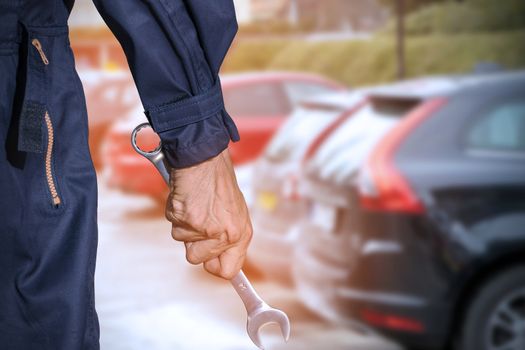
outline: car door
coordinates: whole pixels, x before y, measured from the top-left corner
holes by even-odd
[[[454,239],[472,245],[471,253],[481,254],[494,244],[502,244],[512,237],[525,242],[525,148],[525,82],[521,84],[509,83],[505,84],[489,85],[468,90],[463,93],[450,97],[446,107],[428,120],[402,147],[402,154],[396,158],[402,171],[409,175],[409,180],[425,203],[429,213],[434,216],[444,232],[454,228]]]
[[[463,134],[465,151],[465,156],[477,164],[481,163],[485,164],[484,173],[484,184],[479,185],[475,201],[469,200],[469,208],[465,208],[462,217],[464,221],[472,224],[471,229],[473,234],[484,240],[491,242],[509,242],[515,239],[521,241],[525,249],[525,99],[525,95],[517,96],[512,94],[507,97],[499,98],[493,101],[491,107],[470,123]],[[473,197],[472,193],[467,198]]]

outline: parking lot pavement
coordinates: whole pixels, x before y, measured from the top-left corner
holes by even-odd
[[[162,211],[155,208],[153,202],[146,198],[126,195],[107,189],[99,184],[99,248],[96,285],[97,291],[97,305],[101,328],[101,350],[165,350],[204,349],[227,350],[256,349],[247,336],[245,330],[246,315],[242,303],[228,282],[210,276],[197,267],[189,265],[185,260],[183,247],[170,238],[170,225],[164,220]],[[290,316],[292,323],[292,337],[288,344],[282,343],[277,327],[269,326],[263,330],[263,341],[268,349],[312,349],[395,350],[399,347],[373,336],[362,335],[322,321],[302,306],[293,290],[266,282],[259,282],[254,284],[260,294],[272,305],[285,310]]]

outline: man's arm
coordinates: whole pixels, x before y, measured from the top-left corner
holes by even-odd
[[[239,137],[234,123],[224,108],[218,72],[226,53],[237,30],[233,0],[93,0],[96,6],[124,49],[148,119],[154,129],[160,136],[168,163],[172,167],[170,185],[171,193],[167,205],[166,217],[173,223],[173,238],[185,242],[188,260],[192,263],[202,263],[209,272],[225,278],[231,278],[241,267],[252,232],[246,205],[238,187],[227,149],[230,140],[237,141]]]

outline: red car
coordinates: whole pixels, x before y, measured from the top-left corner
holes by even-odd
[[[111,126],[116,116],[126,115],[135,108],[139,97],[131,76],[123,71],[112,71],[92,70],[80,69],[79,73],[85,93],[89,118],[89,141],[92,158],[94,163],[97,168],[101,167],[100,148],[106,133]]]
[[[298,73],[270,72],[229,75],[221,77],[224,99],[226,108],[235,121],[241,136],[240,142],[230,144],[230,151],[235,165],[243,164],[256,159],[272,136],[299,101],[306,97],[345,89],[342,85],[315,75]],[[142,193],[164,200],[166,191],[165,186],[161,178],[147,161],[135,153],[130,144],[130,134],[134,127],[140,123],[146,121],[141,109],[138,105],[137,110],[124,119],[116,123],[107,134],[104,151],[105,176],[110,187],[118,188],[125,191]],[[140,144],[149,144],[154,147],[159,140],[153,133],[144,137]]]

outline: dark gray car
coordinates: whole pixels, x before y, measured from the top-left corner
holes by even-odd
[[[313,206],[332,207],[333,230],[317,224],[314,216],[302,226],[304,233],[297,249],[294,276],[303,299],[310,307],[339,322],[359,320],[408,346],[426,349],[441,349],[456,346],[461,350],[523,349],[525,344],[525,161],[525,73],[503,73],[480,76],[449,77],[450,88],[440,89],[428,88],[422,83],[410,98],[419,97],[419,101],[404,120],[386,134],[372,150],[360,169],[358,180],[339,186],[310,174],[306,180]],[[337,195],[348,203],[343,206],[335,206],[332,201]],[[398,89],[399,85],[385,89]],[[353,152],[350,148],[340,152]]]

